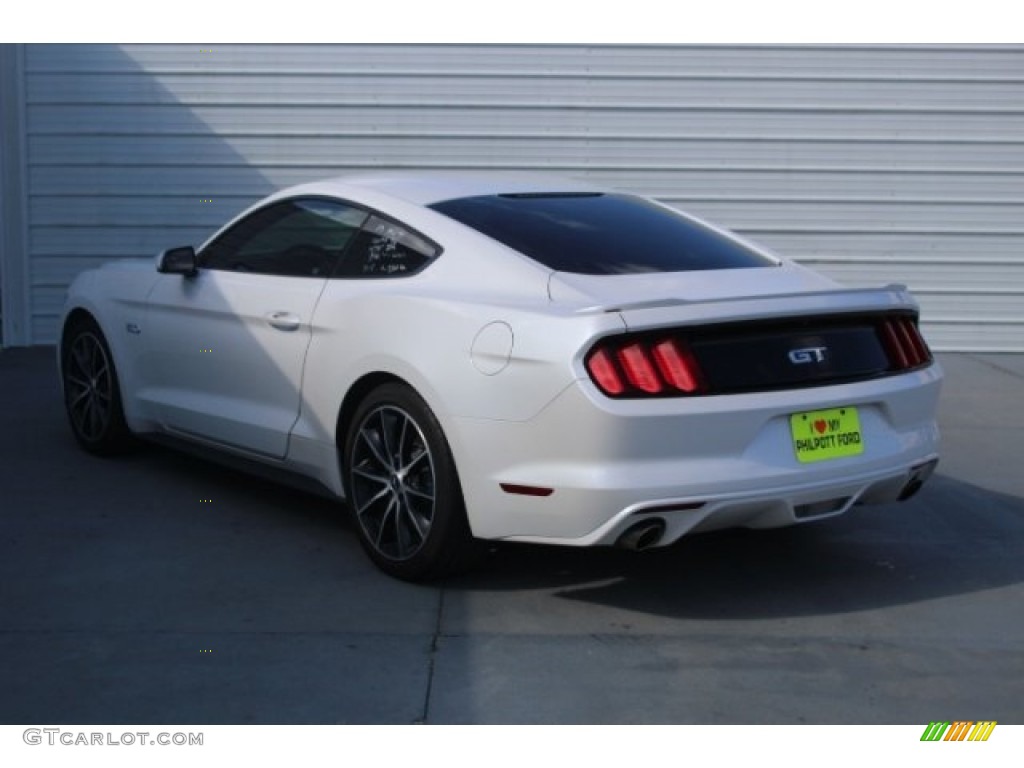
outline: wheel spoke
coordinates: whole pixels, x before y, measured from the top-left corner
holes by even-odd
[[[89,437],[95,436],[101,424],[99,414],[94,401],[90,398],[88,409],[88,417]]]
[[[376,538],[375,545],[380,550],[383,537],[389,519],[393,519],[393,511],[398,503],[396,498],[392,497],[387,506],[380,520]]]
[[[372,482],[375,482],[387,486],[389,482],[388,477],[372,473],[360,467],[354,467],[352,471],[355,474]]]
[[[66,381],[80,388],[87,390],[89,386],[89,382],[86,380],[68,373],[66,376]]]
[[[73,421],[79,432],[84,433],[87,428],[89,417],[89,411],[91,407],[91,401],[87,398],[80,402],[77,406],[71,413]]]
[[[86,370],[89,374],[91,376],[95,368],[96,347],[92,342],[91,337],[88,336],[84,338],[83,342],[85,357]]]
[[[403,513],[401,502],[395,501],[397,508],[394,518],[394,554],[398,557],[405,557],[412,553],[410,550],[416,551],[409,540],[409,529],[403,519],[407,517]]]
[[[362,517],[368,508],[375,504],[375,503],[389,494],[390,492],[389,488],[385,487],[372,496],[372,497],[364,502],[355,510],[358,517]]]
[[[101,431],[106,429],[109,414],[109,410],[99,396],[94,399],[93,407],[96,412],[98,424]]]
[[[395,454],[389,438],[389,431],[385,409],[379,410],[379,419],[381,427],[380,431],[383,450],[387,458],[386,466],[393,471],[396,467]]]
[[[83,348],[84,337],[78,340],[72,348],[72,359],[78,368],[79,372],[89,378],[89,366],[87,356],[87,350]]]
[[[100,371],[105,365],[105,354],[100,346],[93,337],[90,337],[90,342],[92,369],[91,369],[94,376],[98,376]]]
[[[390,462],[381,451],[381,446],[377,444],[380,439],[380,432],[371,431],[368,426],[364,426],[359,433],[359,437],[369,448],[373,457],[381,468],[388,470],[392,468]]]
[[[77,407],[80,403],[90,395],[90,391],[87,387],[83,387],[77,394],[73,394],[71,398],[70,397],[69,407],[73,409]]]
[[[398,448],[396,456],[396,464],[399,471],[402,471],[404,461],[406,441],[406,437],[410,420],[406,417],[402,419],[401,429],[398,442]]]
[[[429,457],[429,452],[424,449],[418,453],[406,464],[399,470],[405,474],[408,474],[414,466],[422,460]]]
[[[410,494],[426,500],[432,503],[435,501],[435,497],[433,493],[424,491],[409,485],[406,485],[406,492]]]
[[[83,419],[83,415],[88,406],[87,401],[81,401],[69,406],[69,412],[76,426],[81,426]]]
[[[405,517],[409,522],[417,534],[419,541],[422,541],[426,536],[429,530],[429,520],[422,520],[409,503],[402,506],[405,513]]]

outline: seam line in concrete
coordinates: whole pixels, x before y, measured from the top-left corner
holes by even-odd
[[[419,724],[427,724],[429,720],[431,697],[434,678],[436,658],[442,629],[445,595],[445,591],[443,587],[439,590],[437,614],[434,631],[431,641],[429,656],[426,687],[421,715],[419,719],[415,722]]]
[[[1017,379],[1024,379],[1024,377],[1019,372],[999,365],[989,360],[985,359],[974,353],[969,353],[967,356],[971,359],[993,369],[1011,376]]]

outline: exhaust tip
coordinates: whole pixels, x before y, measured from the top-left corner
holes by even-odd
[[[653,518],[638,522],[622,533],[617,540],[615,545],[620,548],[636,551],[643,550],[655,546],[661,541],[666,529],[665,521],[660,518]]]
[[[933,473],[939,460],[932,460],[924,464],[911,468],[910,476],[908,481],[898,496],[898,501],[905,501],[916,495]]]
[[[912,480],[903,488],[898,497],[898,501],[905,501],[911,498],[918,493],[918,492],[923,486],[924,482],[916,478]]]

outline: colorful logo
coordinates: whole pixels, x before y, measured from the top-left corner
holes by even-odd
[[[920,740],[925,741],[987,741],[996,725],[996,721],[955,721],[951,723],[947,722],[930,722],[926,728]]]

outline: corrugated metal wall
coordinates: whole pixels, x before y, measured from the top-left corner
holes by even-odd
[[[359,168],[528,168],[584,177],[660,198],[724,224],[851,284],[909,283],[924,305],[926,335],[937,349],[1024,350],[1024,47],[308,46],[90,46],[27,46],[26,67],[30,269],[31,343],[52,343],[63,287],[77,271],[112,256],[148,255],[168,245],[199,241],[240,208],[279,186]]]

